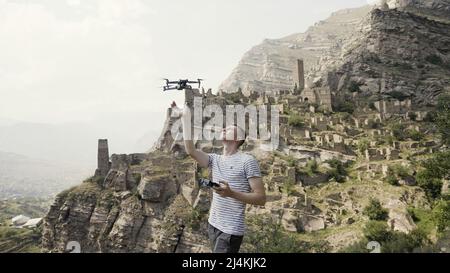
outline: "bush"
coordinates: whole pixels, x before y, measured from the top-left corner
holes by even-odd
[[[424,170],[419,171],[416,176],[417,181],[419,186],[423,188],[430,199],[435,199],[439,197],[441,192],[443,181],[442,183],[442,179],[448,179],[450,176],[450,151],[435,153],[431,158],[427,160],[422,163]]]
[[[424,245],[427,241],[426,234],[422,231],[417,229],[408,234],[397,232],[390,232],[389,238],[390,237],[389,241],[382,242],[382,247],[381,251],[384,253],[412,253],[415,249],[419,248]]]
[[[316,160],[309,160],[306,165],[305,167],[305,171],[309,176],[313,176],[314,174],[318,173],[318,164]]]
[[[203,212],[197,208],[193,208],[190,213],[191,214],[188,214],[186,221],[187,226],[193,229],[194,230],[199,230],[201,226],[201,223],[205,221],[206,219],[207,214]]]
[[[295,191],[295,181],[289,179],[282,184],[281,188],[282,192],[288,196],[292,196]]]
[[[448,200],[442,200],[438,201],[433,210],[433,217],[436,221],[437,227],[438,232],[442,233],[449,229],[450,227],[450,201]]]
[[[399,184],[399,180],[398,180],[394,170],[391,168],[389,168],[387,174],[386,179],[385,179],[387,183],[394,186],[398,186]]]
[[[358,146],[358,151],[362,154],[366,153],[365,152],[369,147],[369,141],[366,139],[361,139],[358,143],[357,148]]]
[[[423,139],[424,138],[424,134],[414,129],[410,130],[407,130],[405,125],[397,123],[390,126],[393,133],[394,138],[399,141],[404,141],[408,139],[411,139],[415,141],[419,141]]]
[[[330,178],[334,178],[336,181],[340,183],[345,182],[345,179],[348,174],[346,167],[342,162],[336,159],[331,159],[333,160],[328,160],[324,162],[327,163],[328,163],[332,169],[327,172],[330,177]]]
[[[409,98],[409,96],[399,91],[391,91],[388,95],[393,98],[400,101],[404,101],[405,99]]]
[[[398,164],[396,164],[390,168],[395,174],[396,175],[401,178],[405,178],[409,176],[410,175],[408,170],[405,166]]]
[[[281,224],[269,214],[258,215],[247,217],[248,232],[244,239],[242,247],[243,252],[258,253],[292,253],[315,252],[327,252],[329,247],[326,242],[311,243],[299,240],[295,235],[285,232]]]
[[[431,177],[442,179],[446,179],[450,178],[450,150],[446,151],[437,153],[433,155],[433,157],[424,162],[423,163],[423,167],[428,170],[429,170],[429,174],[433,176]]]
[[[353,114],[355,110],[355,106],[352,102],[348,101],[340,101],[335,107],[334,111],[338,112],[342,112],[346,113]]]
[[[443,183],[441,179],[432,177],[432,175],[430,175],[428,171],[421,171],[416,175],[416,179],[418,184],[425,192],[429,199],[436,199],[440,197],[442,187]]]
[[[438,103],[436,109],[437,109],[437,113],[436,124],[440,133],[441,133],[441,137],[444,144],[450,146],[450,94],[443,94],[445,95],[441,95],[438,99]]]
[[[366,225],[363,231],[366,238],[359,241],[346,248],[343,252],[360,253],[366,253],[370,251],[366,248],[369,241],[375,241],[381,244],[381,253],[410,253],[415,252],[429,243],[425,232],[419,229],[414,230],[407,234],[388,230],[388,226],[385,222],[375,221],[369,221]]]
[[[437,112],[435,111],[430,111],[429,113],[428,111],[424,118],[424,121],[427,122],[435,122],[437,119]]]
[[[298,128],[304,126],[304,122],[303,118],[302,118],[297,114],[291,114],[288,119],[288,124],[289,126],[298,127]]]
[[[408,134],[409,138],[410,138],[415,141],[420,141],[425,138],[424,134],[416,130],[412,130],[408,131]]]
[[[290,156],[289,155],[286,159],[287,163],[289,167],[295,167],[296,165],[296,159],[294,157]]]
[[[417,118],[417,114],[414,112],[409,112],[408,114],[408,118],[413,121],[415,121]]]
[[[385,242],[389,240],[391,236],[390,232],[388,230],[388,226],[386,222],[376,221],[369,221],[364,228],[363,231],[364,236],[370,241]]]
[[[406,126],[403,124],[396,123],[391,126],[391,128],[394,138],[399,141],[403,141],[406,140],[407,136],[406,130]]]
[[[370,199],[369,203],[364,209],[363,214],[369,217],[370,220],[383,221],[387,219],[388,217],[388,210],[382,207],[381,203],[377,200],[372,198],[373,199]]]

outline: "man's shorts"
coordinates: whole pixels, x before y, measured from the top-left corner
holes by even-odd
[[[238,253],[244,236],[238,236],[225,233],[216,228],[208,223],[208,234],[211,245],[212,253]]]

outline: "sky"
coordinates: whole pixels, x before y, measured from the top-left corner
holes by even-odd
[[[204,86],[215,90],[238,63],[244,53],[267,38],[277,38],[304,31],[316,22],[326,18],[334,11],[345,8],[357,7],[374,1],[360,0],[220,0],[4,0],[0,0],[0,118],[32,122],[51,123],[61,123],[77,121],[91,121],[111,113],[154,113],[155,120],[162,120],[166,109],[172,100],[183,101],[181,92],[163,93],[160,88],[163,84],[162,78],[206,78]]]

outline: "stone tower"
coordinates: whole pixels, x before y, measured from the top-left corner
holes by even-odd
[[[305,87],[304,65],[304,63],[303,59],[297,59],[293,77],[295,85],[297,86],[297,92],[301,92]]]
[[[389,6],[387,2],[387,0],[381,0],[380,5],[379,3],[379,7],[382,11],[386,11],[389,10]]]
[[[96,176],[106,176],[110,169],[109,153],[108,144],[108,140],[106,139],[99,139],[98,142],[98,165],[97,169],[95,173]]]

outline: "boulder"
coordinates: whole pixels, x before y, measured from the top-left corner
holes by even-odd
[[[166,185],[170,183],[170,177],[167,175],[159,175],[161,176],[144,177],[138,187],[138,192],[141,198],[144,200],[152,202],[162,202],[165,195]]]
[[[20,226],[25,224],[31,219],[28,217],[23,215],[19,215],[11,219],[12,224],[15,226]]]

